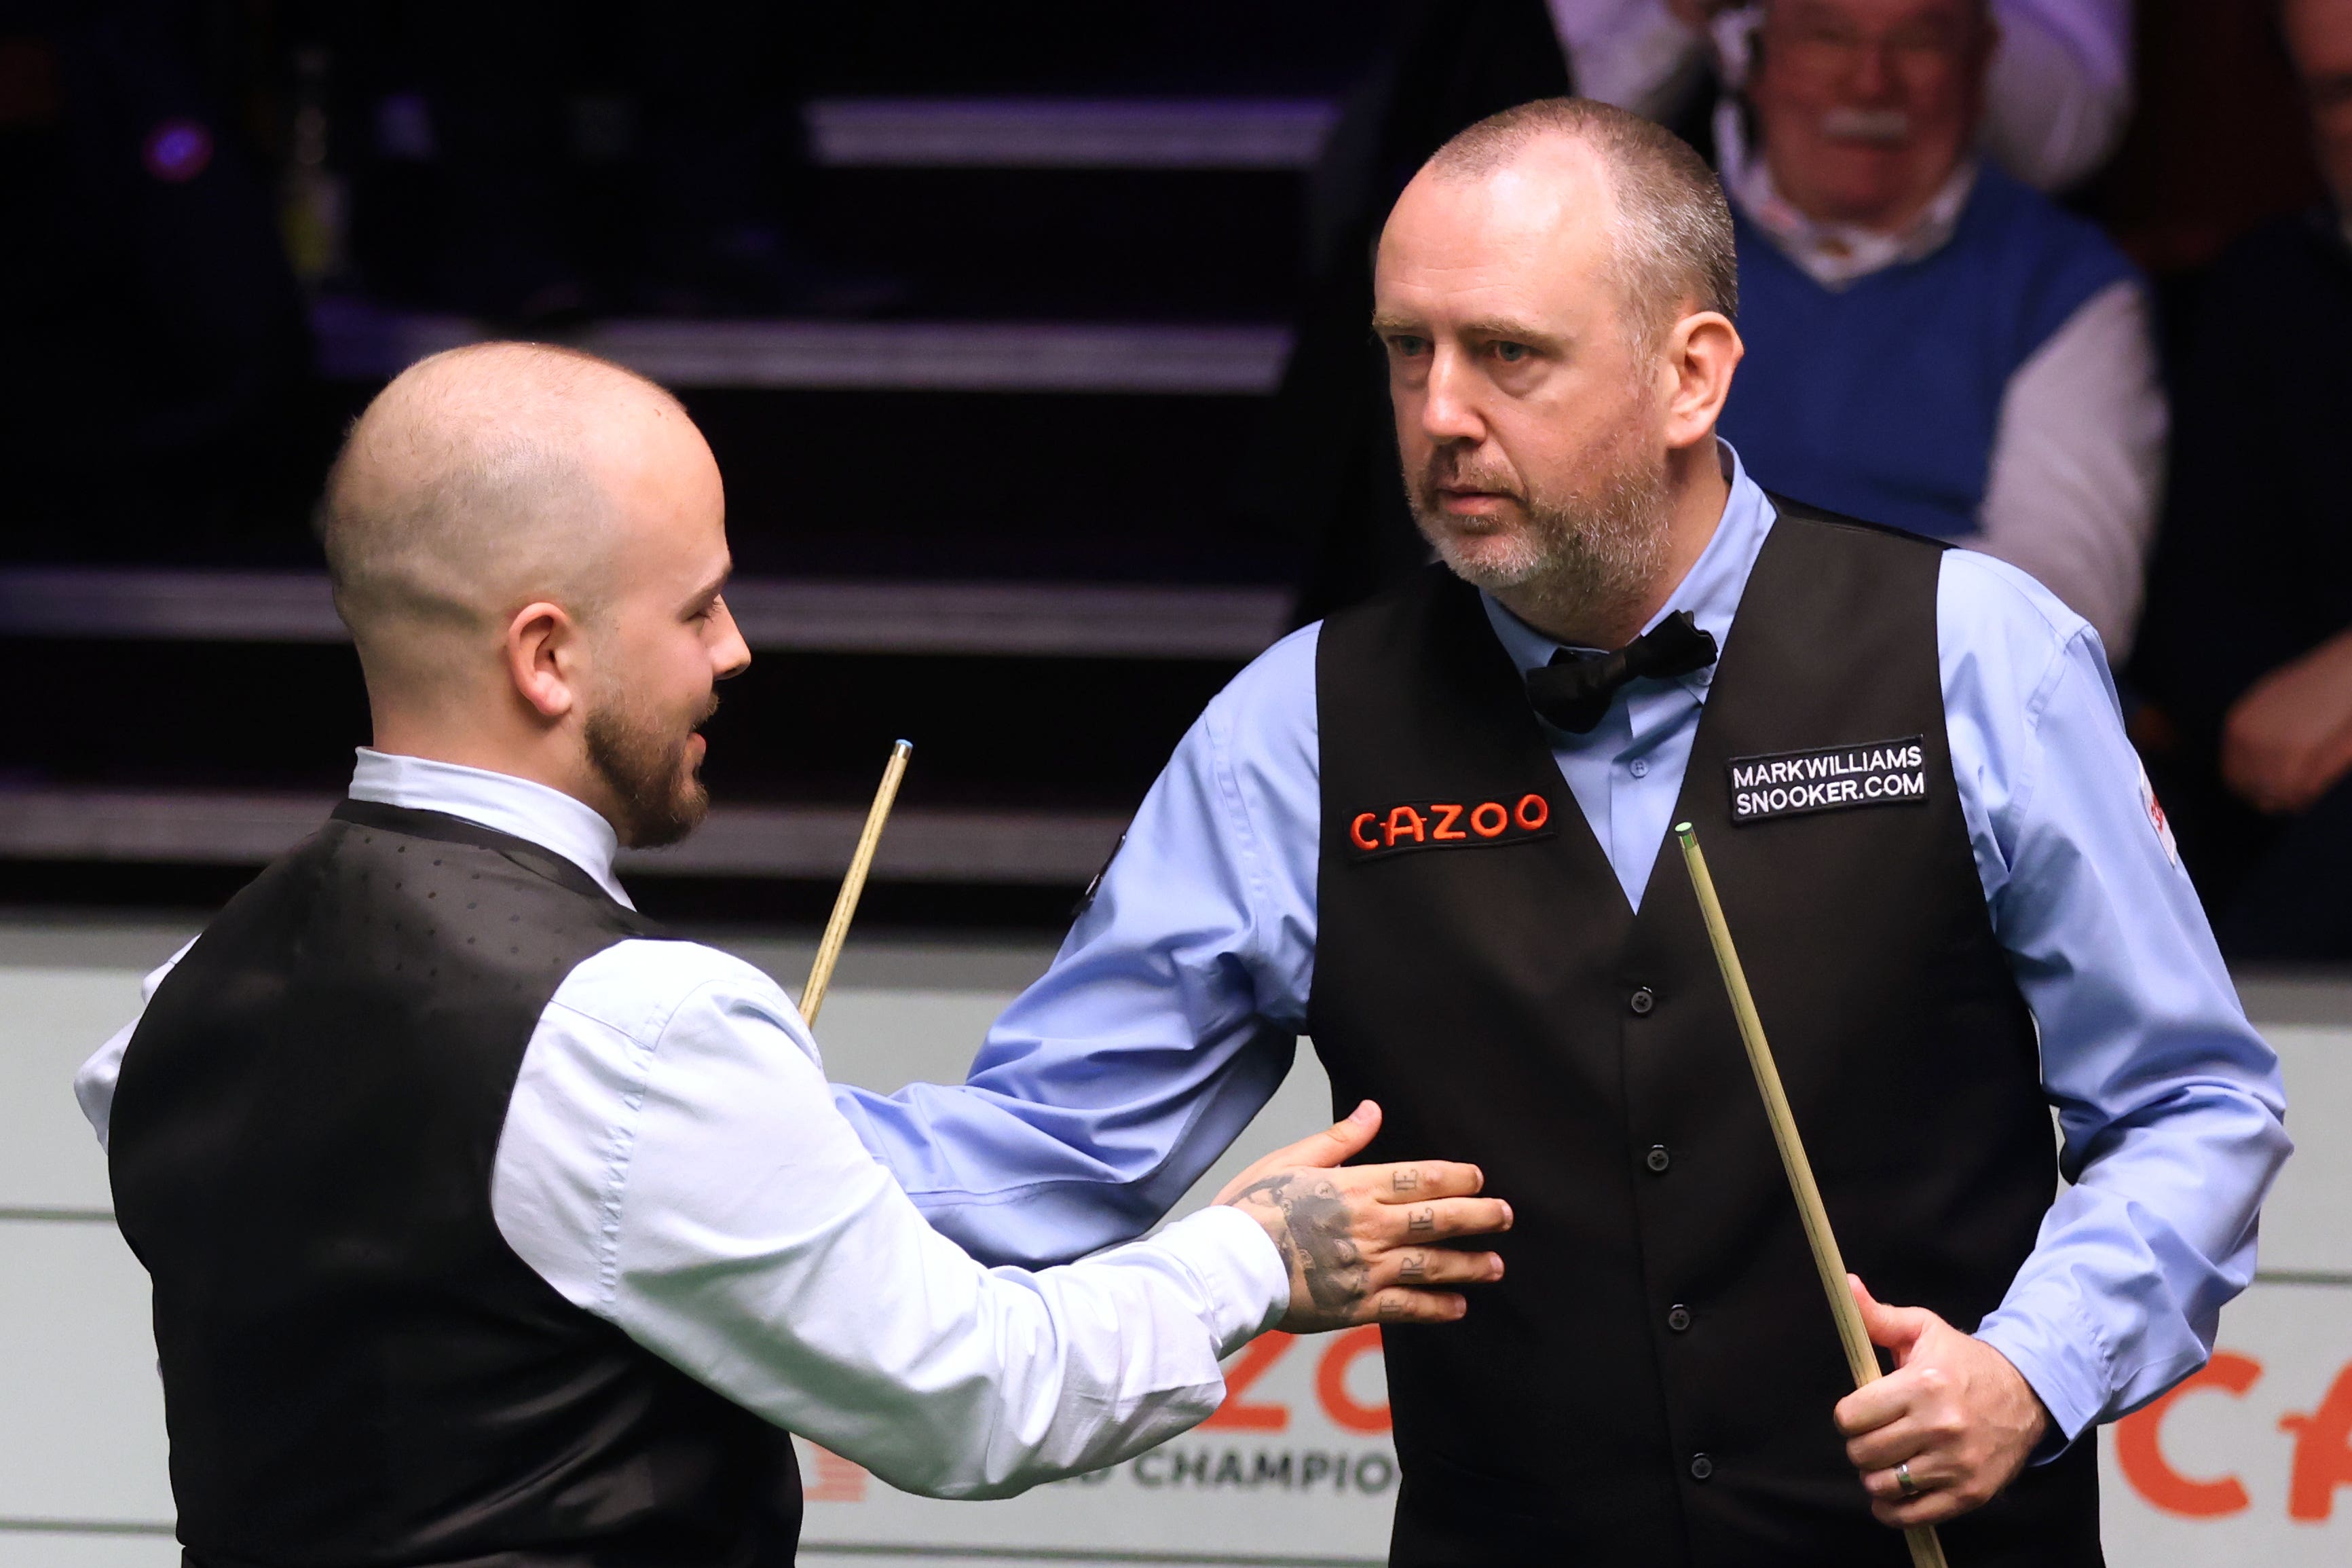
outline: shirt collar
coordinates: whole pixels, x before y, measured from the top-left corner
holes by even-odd
[[[1736,104],[1728,100],[1718,107],[1716,124],[1722,184],[1733,205],[1817,283],[1833,292],[1881,269],[1929,257],[1950,241],[1979,175],[1979,163],[1974,156],[1964,157],[1921,211],[1899,229],[1888,234],[1849,224],[1821,222],[1809,217],[1778,193],[1766,159],[1746,146],[1744,126]]]
[[[1775,514],[1765,493],[1748,476],[1730,443],[1717,438],[1718,448],[1731,486],[1721,520],[1699,558],[1643,630],[1646,633],[1675,612],[1689,610],[1697,627],[1713,636],[1719,649],[1724,647],[1744,587]],[[1480,594],[1490,625],[1521,674],[1548,664],[1563,645],[1521,621],[1487,593]],[[1693,692],[1702,691],[1712,679],[1713,667],[1677,679]]]
[[[351,798],[408,809],[438,812],[523,839],[552,852],[578,867],[622,906],[635,908],[614,875],[619,841],[611,823],[585,803],[549,786],[517,776],[455,763],[360,747],[349,795]]]

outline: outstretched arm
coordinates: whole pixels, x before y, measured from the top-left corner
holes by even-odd
[[[1177,1201],[1248,1124],[1289,1071],[1312,975],[1319,800],[1313,707],[1315,635],[1310,629],[1279,643],[1219,695],[1178,747],[1051,968],[993,1026],[963,1085],[915,1085],[887,1096],[835,1086],[836,1105],[933,1224],[989,1262],[1037,1266],[1082,1255],[1146,1230]]]
[[[856,1461],[900,1489],[940,1497],[990,1498],[1119,1460],[1187,1428],[1217,1408],[1224,1389],[1219,1359],[1276,1321],[1305,1329],[1390,1316],[1434,1321],[1458,1313],[1458,1299],[1441,1289],[1497,1273],[1491,1256],[1452,1251],[1419,1290],[1405,1279],[1419,1210],[1367,1202],[1217,1205],[1149,1239],[1045,1272],[986,1268],[929,1226],[834,1110],[804,1027],[774,982],[737,961],[684,942],[630,941],[583,963],[559,989],[524,1057],[493,1173],[493,1215],[512,1249],[559,1293],[734,1402]],[[1504,1224],[1501,1205],[1473,1196],[1477,1173],[1457,1166],[1415,1173],[1436,1191],[1433,1234],[1448,1237]],[[1259,1178],[1305,1192],[1396,1184],[1393,1168],[1265,1170]],[[1324,1167],[1360,1150],[1377,1121],[1367,1117],[1285,1152]]]

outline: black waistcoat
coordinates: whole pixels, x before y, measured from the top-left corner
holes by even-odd
[[[491,1174],[509,1101],[541,1011],[575,965],[618,941],[663,934],[567,862],[520,840],[440,815],[346,801],[323,829],[236,896],[158,989],[125,1054],[110,1125],[110,1178],[122,1232],[151,1275],[181,1540],[192,1564],[215,1568],[426,1564],[494,1568],[774,1568],[793,1561],[801,1493],[789,1438],[565,1300],[509,1249],[492,1219]]]
[[[1318,653],[1322,823],[1318,953],[1308,1026],[1341,1106],[1377,1098],[1387,1121],[1368,1159],[1435,1156],[1475,1162],[1517,1213],[1502,1284],[1475,1292],[1463,1323],[1385,1331],[1402,1475],[1394,1550],[1397,1563],[1905,1564],[1902,1538],[1873,1521],[1830,1415],[1852,1385],[1678,851],[1665,847],[1636,916],[1564,781],[1474,591],[1435,568],[1416,583],[1327,623]],[[1998,1303],[2033,1241],[2057,1178],[2032,1023],[1993,935],[1953,782],[1937,669],[1935,544],[1782,508],[1746,588],[1697,731],[1675,816],[1696,824],[1847,1262],[1884,1301],[1927,1306],[1969,1330]],[[1916,737],[1923,749],[1926,799],[1731,823],[1731,759]],[[2097,1563],[2095,1449],[2087,1441],[1946,1532],[1952,1561],[1966,1567]],[[1423,843],[1386,849],[1388,813],[1407,804],[1423,816]],[[1435,842],[1439,804],[1463,807],[1450,839]]]

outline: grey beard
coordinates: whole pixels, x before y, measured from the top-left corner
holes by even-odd
[[[1665,522],[1667,489],[1664,473],[1631,464],[1620,468],[1590,491],[1563,501],[1528,497],[1528,528],[1512,554],[1501,560],[1468,558],[1419,490],[1410,489],[1409,498],[1421,530],[1450,569],[1474,585],[1495,594],[1513,593],[1547,622],[1558,626],[1606,626],[1647,598],[1667,560],[1669,542]]]

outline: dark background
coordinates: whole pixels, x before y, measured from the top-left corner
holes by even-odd
[[[0,563],[316,568],[306,517],[341,428],[381,383],[322,374],[311,323],[321,306],[466,315],[513,334],[559,338],[611,317],[1293,325],[1328,309],[1347,252],[1425,146],[1560,68],[1524,53],[1469,69],[1470,36],[1514,38],[1540,5],[1198,1],[1113,6],[875,0],[855,5],[299,4],[227,0],[70,5],[0,0]],[[1332,523],[1297,402],[1265,396],[740,390],[686,391],[723,465],[740,570],[769,577],[1310,586]],[[719,801],[858,803],[895,734],[921,744],[906,804],[1129,811],[1232,661],[768,654],[728,694],[708,772]],[[0,631],[0,814],[10,786],[333,791],[366,731],[354,660],[338,646],[68,638]],[[2104,225],[2156,280],[2169,365],[2197,328],[2202,279],[2233,238],[2319,195],[2294,90],[2264,5],[2153,0],[2142,5],[2137,118],[2114,163],[2069,201]],[[1422,118],[1368,154],[1339,137],[1321,168],[1255,170],[833,168],[811,159],[802,110],[814,99],[940,96],[1327,100],[1362,118],[1412,96]],[[241,868],[0,858],[0,902],[212,904],[250,874]],[[2227,879],[2229,808],[2168,716],[2159,676],[2130,671],[2134,723],[2200,877]],[[870,919],[1057,925],[1074,888],[877,886]],[[813,919],[829,888],[730,879],[651,879],[648,907],[693,917]]]

